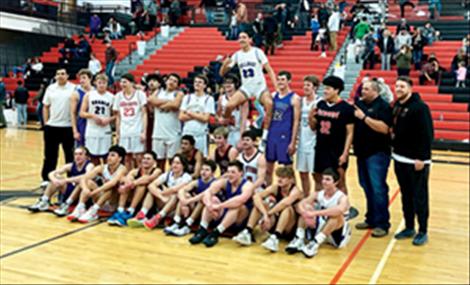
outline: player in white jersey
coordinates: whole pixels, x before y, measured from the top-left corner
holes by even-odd
[[[299,203],[298,212],[301,216],[298,222],[298,227],[296,231],[296,236],[289,244],[286,248],[286,251],[291,254],[300,251],[307,257],[310,258],[316,255],[320,246],[323,242],[327,241],[335,247],[340,248],[346,246],[350,239],[351,235],[351,228],[347,220],[349,214],[350,204],[347,195],[338,189],[339,174],[333,168],[327,168],[322,175],[322,182],[323,190],[319,191],[311,191],[310,195]],[[304,241],[306,234],[306,228],[309,234],[309,241],[306,245]]]
[[[220,71],[222,77],[230,68],[237,64],[239,68],[242,84],[238,91],[231,97],[229,102],[225,108],[225,117],[230,119],[232,111],[248,100],[253,99],[259,100],[264,107],[266,115],[263,128],[262,143],[259,148],[264,151],[265,145],[272,116],[273,101],[265,80],[263,72],[263,68],[266,70],[274,86],[277,86],[276,76],[268,61],[266,56],[263,51],[256,47],[251,46],[252,39],[250,34],[243,30],[239,35],[239,41],[241,49],[225,60]]]
[[[172,73],[167,76],[165,89],[160,89],[148,99],[148,103],[155,107],[154,112],[154,125],[152,137],[152,149],[157,155],[157,166],[164,171],[166,163],[166,160],[172,158],[177,152],[179,148],[181,135],[181,126],[178,115],[184,93],[179,90],[178,91],[181,81],[180,75]]]
[[[134,76],[131,74],[124,74],[121,78],[120,83],[122,91],[116,94],[113,107],[116,117],[116,140],[118,144],[126,149],[126,157],[125,164],[128,169],[132,169],[140,165],[145,148],[147,124],[147,107],[146,109],[147,99],[145,94],[142,90],[137,90],[132,86],[135,82]]]
[[[299,135],[296,164],[296,170],[299,171],[302,185],[303,192],[308,196],[311,190],[310,177],[311,175],[314,182],[314,162],[316,138],[316,131],[311,129],[309,123],[309,115],[316,106],[316,104],[319,100],[316,95],[316,91],[320,83],[317,77],[312,75],[304,77],[304,83],[303,87],[304,95],[301,101],[301,115],[299,127]],[[320,190],[321,185],[316,185],[315,190]]]
[[[191,135],[195,140],[195,148],[201,151],[204,157],[208,157],[208,149],[209,145],[208,140],[208,123],[211,115],[215,115],[215,105],[213,97],[205,93],[205,90],[209,82],[208,78],[204,75],[200,74],[195,76],[194,81],[194,93],[186,95],[183,99],[179,115],[179,119],[183,124],[182,135]]]
[[[94,165],[100,165],[100,158],[103,158],[107,154],[112,142],[112,137],[111,122],[114,121],[115,117],[112,113],[112,108],[114,99],[114,95],[107,91],[108,84],[108,80],[107,76],[103,74],[98,74],[95,79],[96,89],[89,92],[85,95],[80,112],[80,117],[87,119],[87,125],[85,133],[85,146],[89,149],[92,159]]]
[[[253,131],[245,131],[242,135],[242,152],[238,155],[238,160],[243,164],[244,176],[245,179],[252,182],[255,190],[255,192],[260,192],[264,189],[265,185],[266,170],[267,164],[266,159],[263,153],[258,150],[255,146],[256,136]]]
[[[241,149],[241,134],[245,131],[247,123],[247,118],[249,114],[249,102],[247,101],[233,111],[231,119],[226,119],[224,116],[226,106],[238,87],[239,83],[239,79],[234,74],[229,74],[225,76],[223,86],[225,93],[219,97],[218,103],[217,116],[217,123],[228,128],[229,132],[227,140],[228,144],[229,144],[235,147],[239,150]]]

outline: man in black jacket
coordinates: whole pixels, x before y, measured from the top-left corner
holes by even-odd
[[[391,68],[391,57],[395,52],[395,47],[394,40],[391,36],[391,32],[387,29],[383,31],[383,35],[384,36],[379,39],[377,44],[381,53],[381,69],[384,70],[390,70]]]
[[[27,121],[27,102],[29,97],[29,93],[27,89],[23,86],[23,81],[20,80],[17,82],[18,86],[14,93],[15,104],[17,111],[18,127],[26,127]]]
[[[412,81],[407,77],[399,77],[396,82],[395,90],[397,99],[393,109],[392,142],[393,150],[392,157],[395,161],[395,171],[398,182],[400,186],[402,197],[402,207],[405,220],[406,228],[395,236],[396,239],[414,238],[413,245],[422,245],[426,243],[428,239],[427,234],[427,228],[429,212],[428,184],[431,160],[431,150],[434,134],[432,118],[429,108],[421,99],[418,93],[412,93]],[[415,236],[415,215],[417,216],[419,227],[419,232]]]

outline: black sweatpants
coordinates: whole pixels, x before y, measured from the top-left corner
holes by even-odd
[[[421,171],[416,171],[413,164],[407,164],[395,161],[395,172],[400,187],[402,198],[402,208],[405,220],[406,228],[409,229],[414,229],[415,223],[415,215],[417,216],[419,227],[419,232],[427,233],[427,229],[429,213],[429,195],[428,184],[430,169],[430,165],[425,165]]]
[[[59,152],[59,145],[62,145],[62,150],[63,150],[66,162],[68,163],[73,161],[73,153],[74,143],[72,127],[54,127],[45,125],[44,130],[44,158],[42,172],[42,177],[43,181],[48,181],[48,174],[52,171],[56,169],[58,160]]]

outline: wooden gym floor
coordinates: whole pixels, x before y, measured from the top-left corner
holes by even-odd
[[[160,229],[151,232],[141,229],[115,228],[101,222],[96,222],[89,225],[73,224],[49,214],[31,214],[23,207],[33,203],[36,199],[42,161],[42,133],[34,130],[19,130],[11,128],[0,130],[0,194],[4,197],[0,204],[1,223],[0,246],[0,283],[244,283],[320,283],[324,284],[357,283],[469,283],[469,153],[436,152],[434,159],[441,161],[454,161],[459,163],[436,163],[432,166],[430,186],[430,207],[431,211],[429,232],[430,242],[423,247],[411,246],[411,240],[397,241],[393,239],[393,233],[403,226],[400,196],[397,183],[391,167],[389,176],[391,220],[392,224],[391,232],[386,238],[376,239],[371,237],[370,232],[353,230],[352,240],[346,248],[337,250],[327,245],[322,246],[318,255],[312,259],[306,259],[300,254],[289,256],[283,252],[286,242],[282,242],[282,251],[276,254],[265,251],[258,243],[263,237],[257,236],[258,244],[248,248],[242,248],[230,240],[223,238],[215,248],[207,249],[203,246],[190,246],[186,238],[166,237]],[[360,210],[361,216],[352,221],[352,225],[362,220],[365,204],[364,194],[358,183],[354,156],[348,174],[348,183],[353,204]]]

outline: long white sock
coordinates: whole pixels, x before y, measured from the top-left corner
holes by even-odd
[[[159,214],[163,219],[166,215],[166,211],[162,210],[159,212]]]
[[[100,208],[100,206],[96,204],[94,204],[91,208],[92,213],[95,214],[97,213]]]
[[[68,198],[65,203],[68,205],[71,205],[73,203],[73,199],[69,198]]]
[[[269,131],[267,129],[263,129],[261,141],[262,140],[264,141],[267,140],[268,135]]]
[[[194,223],[194,221],[190,216],[187,220],[186,218],[186,223],[189,227],[190,226]]]
[[[123,213],[124,211],[124,207],[118,207],[117,211],[120,213]]]
[[[204,221],[201,221],[200,224],[201,227],[207,230],[208,226],[208,223]]]
[[[296,230],[296,237],[300,239],[304,239],[305,237],[305,229],[303,228],[298,227]]]
[[[145,215],[147,215],[148,211],[148,209],[147,209],[143,207],[142,207],[140,211]]]
[[[46,202],[50,201],[49,200],[49,197],[45,195],[44,194],[41,198],[41,201]]]
[[[181,221],[181,217],[179,215],[175,215],[174,218],[174,220],[178,225]]]
[[[80,210],[85,208],[85,203],[80,202],[79,204],[78,202],[77,209]]]
[[[317,244],[322,244],[326,239],[326,235],[322,232],[321,232],[315,236],[315,241],[316,239]]]
[[[133,215],[135,211],[135,209],[131,207],[130,207],[126,210],[130,213],[129,214]]]
[[[225,227],[221,224],[216,227],[218,228],[216,228],[219,233],[223,233],[225,229]]]

